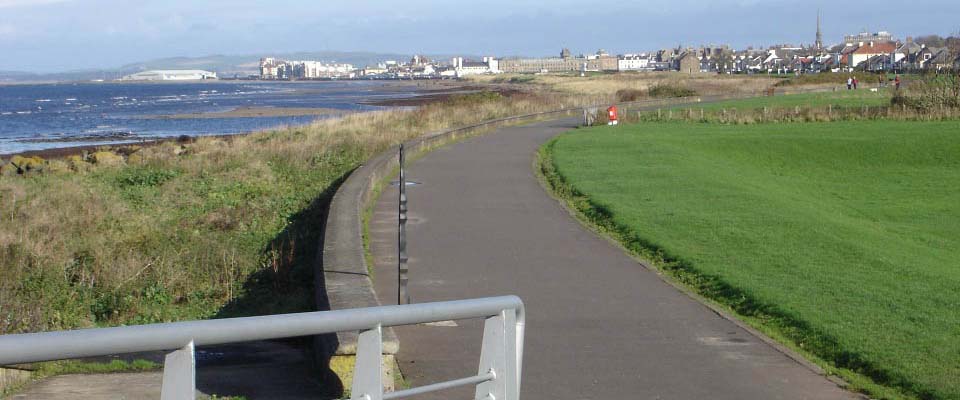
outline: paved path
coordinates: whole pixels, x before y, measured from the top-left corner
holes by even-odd
[[[620,249],[583,228],[537,183],[532,166],[535,151],[544,141],[572,127],[575,121],[562,120],[521,127],[512,127],[436,150],[410,165],[409,178],[425,183],[408,191],[410,209],[409,244],[412,295],[415,303],[508,294],[519,294],[528,308],[522,399],[839,399],[856,398],[674,288],[624,254]],[[415,385],[476,374],[481,334],[480,321],[457,321],[457,326],[416,326],[397,329],[402,344],[398,359],[405,377]],[[383,304],[396,303],[395,278],[396,190],[388,190],[378,201],[371,224],[372,249],[375,260],[375,283]],[[432,398],[471,398],[471,389],[445,393]]]

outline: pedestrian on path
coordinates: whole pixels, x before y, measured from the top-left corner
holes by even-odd
[[[853,79],[852,77],[848,77],[847,82],[847,86],[848,90],[851,90],[852,88],[853,83]]]
[[[858,80],[854,75],[853,80],[853,88],[855,91],[858,87]]]
[[[895,82],[895,90],[899,90],[900,88],[901,81],[899,75],[900,74],[896,74],[894,82]]]

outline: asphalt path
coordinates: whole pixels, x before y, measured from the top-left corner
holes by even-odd
[[[414,303],[511,294],[519,295],[527,306],[527,332],[523,363],[522,399],[859,399],[674,287],[624,253],[621,249],[583,227],[542,188],[533,171],[534,152],[548,139],[575,126],[577,119],[566,119],[503,129],[437,149],[408,165],[408,178],[424,183],[408,190],[409,207],[408,242],[411,293]],[[414,386],[477,374],[482,322],[470,320],[399,328],[400,352],[397,357],[405,378]],[[387,189],[376,204],[370,227],[375,283],[382,304],[396,303],[396,189]],[[465,388],[421,398],[472,398],[472,389]]]

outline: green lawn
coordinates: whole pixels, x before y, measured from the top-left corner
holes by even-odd
[[[590,199],[587,215],[614,224],[635,251],[662,251],[668,267],[696,277],[691,281],[703,292],[768,325],[800,347],[838,365],[862,373],[884,384],[923,398],[960,399],[960,122],[919,122],[863,121],[830,123],[735,125],[676,123],[626,125],[578,130],[562,135],[546,147],[562,180]]]

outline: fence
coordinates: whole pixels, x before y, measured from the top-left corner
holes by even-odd
[[[199,346],[325,334],[346,331],[360,331],[351,399],[376,400],[396,399],[461,386],[476,385],[476,399],[494,400],[519,398],[525,316],[522,302],[516,295],[477,299],[316,312],[93,329],[9,335],[0,336],[0,365],[7,365],[149,351],[170,351],[165,357],[161,397],[165,400],[193,399],[196,392],[194,347]],[[485,317],[478,375],[390,393],[383,393],[382,376],[382,327]]]

